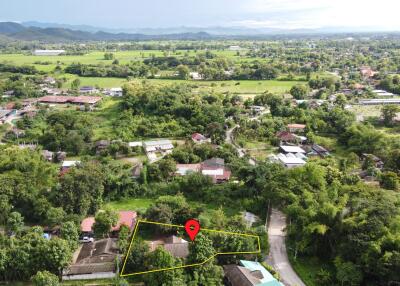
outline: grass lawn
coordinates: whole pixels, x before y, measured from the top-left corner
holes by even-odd
[[[136,198],[134,199],[126,199],[119,201],[115,201],[107,203],[107,206],[113,209],[118,211],[121,210],[133,210],[144,213],[149,207],[156,199],[142,198]]]
[[[118,119],[119,109],[119,104],[120,100],[116,98],[105,98],[98,109],[92,112],[88,113],[89,115],[93,117],[95,123],[94,128],[94,140],[103,139],[109,139],[113,138],[114,133],[113,124],[114,120]]]
[[[150,198],[133,198],[129,199],[125,199],[120,201],[113,201],[106,204],[106,206],[112,209],[117,211],[122,210],[134,210],[143,213],[150,207],[150,205],[156,201],[156,199]],[[211,219],[212,219],[212,212],[220,208],[220,206],[215,204],[206,204],[198,202],[188,201],[188,202],[204,208],[204,212],[203,215]],[[232,216],[240,213],[241,210],[232,207],[222,206],[224,211],[227,216]]]

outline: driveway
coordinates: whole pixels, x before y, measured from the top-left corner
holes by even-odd
[[[275,270],[279,273],[282,280],[285,285],[290,286],[305,286],[305,285],[293,269],[289,261],[287,253],[286,244],[286,234],[285,230],[286,226],[286,216],[280,211],[276,209],[272,209],[268,230],[268,236],[270,247],[270,252],[267,258],[267,263],[274,267]]]

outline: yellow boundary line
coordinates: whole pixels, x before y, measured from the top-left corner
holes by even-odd
[[[145,223],[171,227],[184,228],[184,226],[179,225],[162,223],[150,221],[142,220],[138,220],[135,227],[129,246],[128,250],[125,256],[123,266],[121,272],[120,277],[124,277],[150,273],[165,271],[185,268],[197,266],[201,266],[211,260],[215,257],[219,255],[223,255],[246,254],[256,254],[261,253],[260,237],[258,235],[239,233],[230,232],[210,229],[205,228],[201,228],[200,231],[206,231],[210,232],[241,236],[257,238],[258,249],[257,251],[243,252],[223,252],[214,254],[214,255],[202,262],[193,264],[186,265],[159,269],[140,272],[127,274],[122,274],[124,273],[126,264],[128,257],[131,253],[131,248],[138,229],[139,223]]]

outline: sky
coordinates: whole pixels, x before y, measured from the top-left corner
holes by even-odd
[[[278,28],[291,29],[337,27],[367,28],[373,30],[400,30],[400,21],[398,17],[398,11],[400,11],[400,1],[396,0],[258,0],[107,0],[0,0],[0,21],[35,21],[53,23],[81,25],[83,24],[101,27],[124,29],[143,28],[164,28],[184,26],[188,27],[239,26],[253,28]]]

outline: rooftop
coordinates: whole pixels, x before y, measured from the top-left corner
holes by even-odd
[[[287,153],[305,153],[307,152],[300,147],[298,146],[289,146],[283,145],[279,147],[281,148],[280,149]]]

